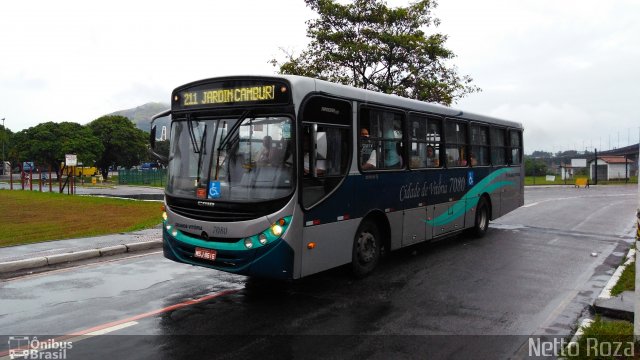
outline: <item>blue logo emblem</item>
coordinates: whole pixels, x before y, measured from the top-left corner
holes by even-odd
[[[220,196],[220,182],[218,181],[210,181],[209,185],[208,194],[208,198],[219,198]]]
[[[467,180],[469,186],[473,186],[474,184],[474,172],[469,170]]]

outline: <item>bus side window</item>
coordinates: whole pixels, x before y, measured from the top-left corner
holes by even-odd
[[[402,114],[389,111],[365,108],[363,107],[360,113],[360,124],[359,157],[360,165],[362,170],[398,169],[404,167],[403,156],[403,127],[404,118]],[[375,158],[375,162],[371,159]]]
[[[485,166],[489,165],[489,132],[487,126],[471,125],[470,128],[470,141],[471,147],[470,152],[471,166]]]
[[[411,141],[409,164],[411,168],[426,168],[440,167],[440,153],[441,131],[441,123],[439,119],[429,118],[417,115],[412,115],[410,122],[409,137]]]
[[[452,121],[446,121],[445,132],[447,163],[447,167],[458,167],[467,166],[466,154],[467,135],[465,123]]]
[[[315,96],[306,102],[302,110],[302,118],[303,122],[302,129],[302,169],[300,173],[302,177],[302,203],[305,208],[310,208],[322,200],[339,185],[348,171],[349,160],[351,156],[349,141],[351,130],[352,117],[351,104],[346,101],[328,98],[321,96]]]
[[[510,133],[510,164],[515,165],[519,165],[521,162],[522,147],[521,138],[521,133],[516,130],[512,130],[508,133]]]
[[[496,128],[492,127],[490,131],[491,153],[491,163],[495,166],[504,165],[507,163],[505,154],[506,154],[505,140],[506,136],[504,129]]]

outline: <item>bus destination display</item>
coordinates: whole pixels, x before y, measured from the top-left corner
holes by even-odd
[[[250,104],[283,104],[288,103],[289,96],[286,85],[273,83],[267,84],[245,84],[247,83],[233,86],[220,86],[220,84],[204,86],[189,89],[181,91],[174,95],[174,105],[183,109],[199,107],[211,107]]]

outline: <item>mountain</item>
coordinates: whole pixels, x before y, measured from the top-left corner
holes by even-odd
[[[140,129],[149,133],[150,129],[150,120],[152,116],[157,114],[170,108],[170,105],[163,103],[158,103],[152,102],[130,109],[122,110],[114,112],[107,115],[119,115],[124,116],[128,118]]]

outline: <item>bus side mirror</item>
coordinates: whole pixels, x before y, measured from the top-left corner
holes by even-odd
[[[168,164],[168,141],[164,140],[166,135],[164,132],[165,130],[163,125],[163,132],[161,141],[158,144],[156,143],[157,131],[157,126],[155,123],[157,119],[170,116],[172,111],[169,109],[153,116],[151,119],[149,139],[150,148],[148,150],[149,154],[156,158],[165,165]],[[156,146],[157,144],[158,148],[157,150]]]
[[[156,133],[157,129],[156,125],[152,125],[149,137],[149,141],[151,149],[155,149]]]

